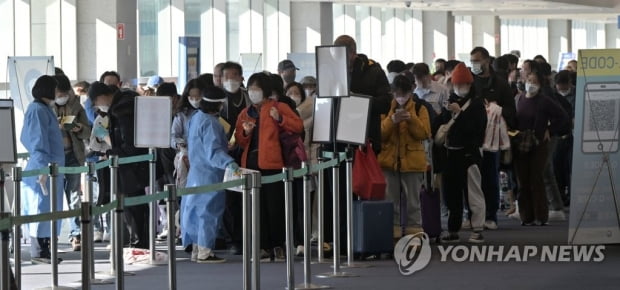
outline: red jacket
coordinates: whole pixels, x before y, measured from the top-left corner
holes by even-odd
[[[303,121],[292,111],[288,105],[271,100],[264,103],[260,111],[260,117],[258,143],[258,165],[260,169],[275,170],[282,169],[284,166],[279,136],[281,129],[291,132],[298,133],[303,133]],[[243,123],[247,121],[256,122],[256,120],[248,115],[248,108],[245,108],[239,115],[236,125],[235,140],[244,150],[241,162],[241,167],[247,167],[247,157],[251,139],[254,131],[247,136],[244,136]],[[281,122],[279,123],[270,116],[270,109],[275,106],[281,117]]]

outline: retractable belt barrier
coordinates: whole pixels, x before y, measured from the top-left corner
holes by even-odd
[[[198,187],[176,189],[166,185],[165,190],[148,195],[129,197],[123,198],[121,205],[127,207],[152,203],[161,200],[168,200],[186,195],[201,194],[220,191],[235,187],[243,186],[250,192],[247,181],[251,181],[254,176],[245,173],[241,179]],[[300,169],[287,171],[278,174],[267,176],[260,176],[260,182],[252,181],[259,189],[261,184],[266,184],[289,180],[289,183],[293,178],[305,177],[315,173],[322,173],[325,169],[338,166],[343,161],[347,160],[346,153],[338,153],[327,157],[332,159],[310,166],[305,166]],[[71,210],[50,212],[34,215],[21,216],[16,211],[15,216],[10,216],[0,219],[0,232],[4,232],[28,223],[57,221],[63,219],[84,216],[83,210],[79,208]],[[87,166],[75,167],[56,167],[58,172],[52,172],[52,165],[40,169],[23,171],[17,166],[14,171],[20,172],[22,176],[14,177],[16,182],[21,182],[24,178],[54,174],[92,174],[92,167]],[[89,200],[92,206],[88,210],[91,216],[95,216],[118,209],[119,201],[114,199],[105,205],[97,206],[92,205],[93,201]],[[152,162],[156,157],[152,152],[149,154],[119,158],[117,165],[121,165],[142,162]],[[95,170],[111,167],[113,161],[109,159],[94,164]],[[17,268],[20,261],[16,261],[16,279],[19,285],[21,273]],[[28,153],[21,153],[17,156],[22,159],[28,158]],[[253,286],[258,286],[258,277],[252,277],[256,281],[252,281]],[[91,288],[88,280],[82,282],[87,289]],[[294,280],[290,277],[288,287],[292,286]],[[169,285],[176,284],[176,276],[169,281],[175,281]],[[292,251],[290,247],[287,257],[291,257]],[[305,278],[305,285],[309,284],[309,280]],[[244,256],[250,254],[244,252]],[[304,250],[309,252],[308,247]],[[171,273],[176,272],[173,268]],[[304,207],[309,208],[309,204]]]

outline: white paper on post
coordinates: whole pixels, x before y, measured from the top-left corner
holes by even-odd
[[[170,147],[170,137],[172,106],[170,97],[162,96],[138,96],[135,102],[135,119],[134,142],[135,147],[140,148],[166,148]]]
[[[315,143],[328,143],[332,142],[332,118],[333,102],[331,98],[315,98],[313,121],[312,142]]]
[[[348,98],[344,98],[340,99],[336,140],[340,142],[360,145],[364,145],[366,141],[366,137],[367,127],[370,109],[370,96],[358,95],[352,95]]]
[[[13,108],[13,100],[8,99],[0,100],[0,136],[3,136],[0,139],[0,163],[15,163],[17,155],[16,145],[15,122]]]
[[[226,168],[225,171],[223,182],[227,182],[242,179],[244,174],[250,174],[258,172],[258,171],[245,168],[239,168],[239,170],[235,171],[229,168]],[[227,189],[231,191],[242,192],[243,192],[243,185],[235,187],[229,188]]]
[[[318,97],[345,97],[349,96],[347,57],[346,47],[342,46],[316,46],[317,72],[317,83]]]

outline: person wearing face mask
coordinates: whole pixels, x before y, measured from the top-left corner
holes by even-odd
[[[63,136],[63,140],[65,156],[65,166],[78,167],[84,164],[85,160],[85,141],[89,139],[91,131],[85,110],[81,106],[77,97],[73,95],[73,91],[69,79],[64,75],[56,75],[55,78],[57,82],[55,106],[52,107],[61,122],[65,119],[74,119],[69,123],[60,123],[60,128]],[[79,208],[81,191],[80,181],[81,177],[80,174],[65,174],[64,193],[70,209]],[[81,249],[80,236],[80,222],[78,216],[71,220],[70,226],[69,240],[74,251],[78,251]]]
[[[432,105],[436,113],[440,115],[442,104],[448,99],[449,93],[447,88],[437,82],[433,81],[430,72],[429,66],[424,63],[416,63],[413,68],[413,73],[415,80],[416,87],[414,92],[419,98],[423,99]]]
[[[224,179],[224,173],[227,168],[237,171],[239,167],[232,157],[228,155],[228,139],[219,119],[219,113],[226,97],[224,92],[221,88],[211,87],[206,89],[202,92],[198,111],[191,117],[189,124],[188,143],[190,168],[188,173],[187,186],[192,187],[197,187],[220,182]],[[190,195],[183,197],[181,204],[181,215],[182,241],[184,246],[192,245],[191,261],[199,263],[221,263],[227,261],[216,256],[214,252],[216,238],[222,222],[226,200],[226,193],[222,189],[221,191]]]
[[[527,77],[525,85],[525,96],[519,101],[517,111],[518,130],[522,133],[532,129],[537,142],[529,152],[514,150],[514,162],[520,189],[518,198],[519,214],[523,225],[546,225],[549,218],[549,209],[543,174],[543,169],[548,161],[549,148],[548,143],[552,135],[569,125],[569,118],[567,113],[550,97],[543,94],[541,90],[545,83],[546,79],[539,71],[533,71]]]
[[[57,81],[51,76],[43,75],[36,80],[32,89],[33,102],[28,105],[24,117],[24,121],[20,136],[20,140],[26,149],[30,153],[30,157],[24,170],[36,170],[48,167],[50,163],[55,163],[59,166],[65,166],[65,156],[62,133],[59,128],[57,118],[52,109],[55,103]],[[50,212],[50,184],[46,174],[32,177],[24,177],[21,186],[22,198],[22,215],[34,215]],[[31,243],[31,260],[33,264],[50,264],[51,255],[50,250],[51,222],[42,222],[40,223],[31,223],[27,225],[28,230],[24,233],[24,237],[30,237]],[[64,176],[60,173],[57,180],[57,192],[63,192]],[[58,211],[62,210],[63,199],[58,198],[55,206]],[[61,221],[57,220],[57,229],[61,228]]]
[[[220,114],[231,126],[235,124],[239,114],[241,111],[251,105],[247,92],[243,87],[242,89],[243,73],[242,67],[240,64],[233,62],[227,62],[222,65],[222,87],[224,88],[226,95],[226,99],[222,110]],[[229,138],[232,137],[232,130],[226,134]],[[238,158],[236,162],[239,162]]]
[[[316,87],[317,85],[316,80],[317,79],[312,76],[305,76],[301,81],[302,86],[303,86],[306,97],[310,98],[310,97],[314,98],[316,95]]]
[[[442,242],[456,242],[460,240],[459,233],[463,224],[463,197],[467,198],[467,203],[469,207],[469,216],[466,220],[471,224],[472,232],[468,241],[472,243],[481,243],[485,241],[482,235],[485,219],[485,201],[481,186],[480,166],[482,159],[480,149],[483,143],[487,121],[487,113],[482,99],[476,97],[473,85],[474,79],[463,63],[457,65],[452,74],[453,92],[449,99],[448,105],[444,107],[438,122],[444,124],[454,119],[453,124],[448,131],[445,144],[447,151],[446,165],[443,171],[443,187],[445,191],[447,205],[449,210],[448,225],[448,234],[442,238]]]
[[[108,135],[103,137],[110,142],[110,147],[105,154],[106,159],[114,155],[122,158],[139,155],[148,154],[148,148],[135,148],[134,143],[134,109],[136,92],[128,90],[119,90],[115,87],[109,86],[99,82],[94,82],[89,90],[89,97],[95,106],[108,117]],[[148,185],[148,163],[142,163],[123,164],[118,167],[118,192],[128,197],[145,195],[145,189]],[[149,248],[148,213],[148,205],[128,206],[124,212],[125,220],[129,234],[129,242],[131,247],[144,248]]]
[[[242,167],[257,170],[264,176],[280,173],[284,164],[279,136],[281,131],[286,131],[299,134],[303,133],[303,122],[288,105],[270,99],[273,90],[270,76],[265,73],[254,73],[248,81],[248,94],[253,105],[243,110],[237,119],[235,137],[238,143],[243,149],[241,161]],[[260,195],[261,250],[261,260],[285,260],[284,244],[285,238],[284,213],[284,190],[282,182],[263,184],[261,192],[269,193]]]
[[[284,84],[283,83],[283,88],[287,86],[291,83],[295,82],[296,78],[296,71],[299,70],[291,60],[285,59],[287,60],[283,60],[278,64],[278,68],[277,71],[280,76],[283,80]]]
[[[555,98],[568,114],[571,121],[570,122],[569,130],[560,135],[556,149],[553,158],[553,164],[555,171],[557,184],[559,188],[565,206],[568,205],[570,197],[570,178],[572,165],[573,139],[573,131],[575,111],[575,90],[572,84],[572,78],[571,74],[568,70],[564,70],[555,75]]]
[[[406,207],[407,215],[405,233],[407,235],[422,231],[421,227],[422,223],[421,218],[419,191],[424,181],[424,175],[427,169],[427,163],[425,154],[424,141],[431,137],[431,131],[429,117],[426,107],[422,106],[416,112],[416,103],[412,98],[412,85],[408,78],[402,75],[397,75],[392,83],[392,93],[394,97],[392,101],[390,110],[381,123],[382,149],[378,157],[379,163],[383,170],[387,185],[386,194],[386,200],[393,201],[394,211],[393,217],[394,225],[394,238],[402,237],[401,228],[401,192],[405,193],[407,202]]]
[[[471,70],[474,76],[474,94],[477,98],[481,98],[483,102],[497,104],[502,110],[501,116],[505,119],[508,131],[515,127],[515,118],[516,110],[513,92],[511,90],[506,77],[499,76],[491,67],[491,58],[487,50],[483,47],[476,47],[470,52]],[[495,151],[483,150],[483,158],[480,170],[482,175],[482,190],[484,191],[486,206],[486,216],[485,227],[489,229],[497,229],[497,212],[499,208],[499,179],[500,151]],[[485,134],[491,135],[495,133],[489,129]]]
[[[201,100],[201,93],[204,88],[201,85],[197,79],[191,79],[186,85],[181,96],[181,98],[174,110],[174,116],[171,129],[171,147],[179,150],[187,145],[188,122],[199,107]]]
[[[401,73],[407,70],[404,62],[400,60],[392,60],[387,64],[386,68],[388,73],[387,76],[388,81],[391,85],[394,80],[395,77]]]

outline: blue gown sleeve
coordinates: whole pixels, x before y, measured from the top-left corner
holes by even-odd
[[[53,160],[51,153],[51,144],[49,144],[49,138],[47,137],[53,129],[59,130],[57,122],[51,122],[45,117],[47,113],[44,108],[34,103],[32,105],[32,110],[27,110],[27,113],[24,118],[24,124],[20,138],[22,143],[30,154],[32,160],[46,161]]]
[[[224,170],[229,163],[234,162],[234,159],[228,154],[227,141],[226,136],[222,127],[217,121],[211,122],[207,124],[204,129],[205,133],[201,135],[202,142],[205,146],[206,155],[212,166]]]

